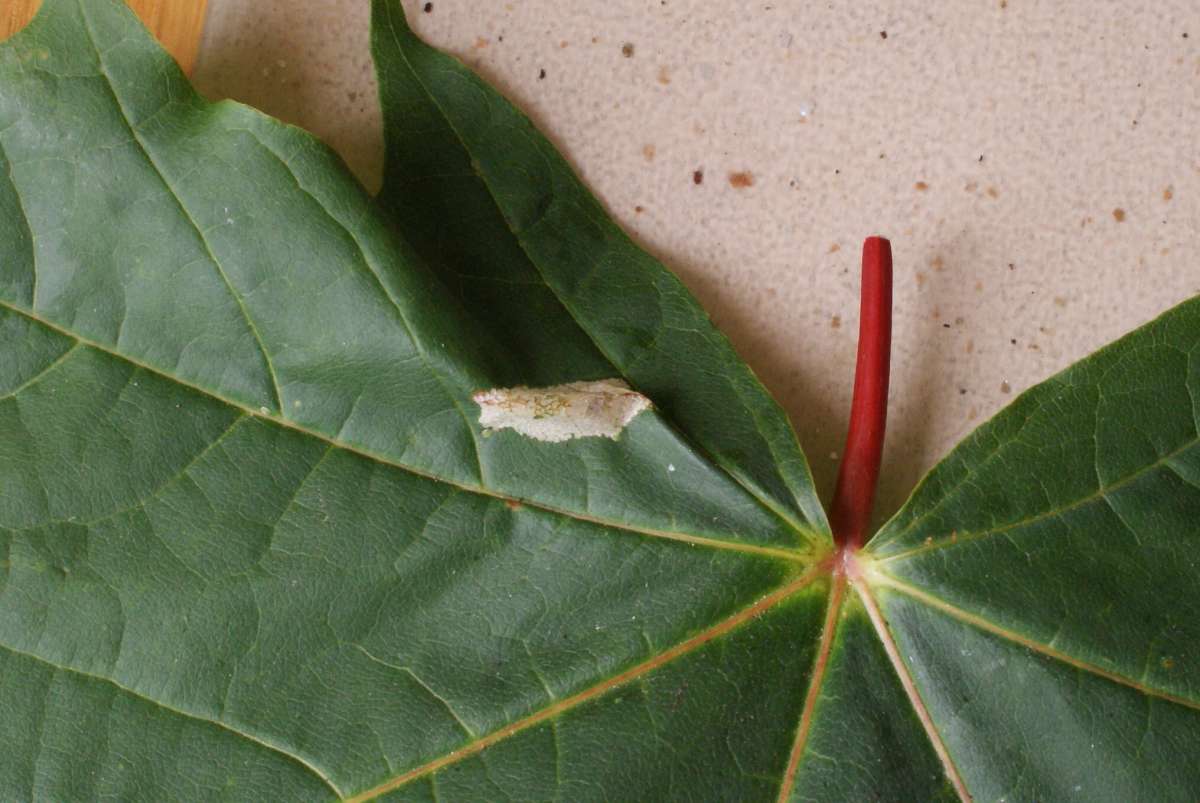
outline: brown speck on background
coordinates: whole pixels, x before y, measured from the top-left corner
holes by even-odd
[[[1164,202],[1168,202],[1172,200],[1173,196],[1173,187],[1169,186],[1163,190],[1162,197]]]
[[[543,81],[546,77],[546,71],[543,67],[542,69],[539,69],[538,79]]]
[[[1053,302],[1056,306],[1061,307],[1065,307],[1067,303],[1066,298],[1059,296],[1053,297]]]
[[[736,189],[742,189],[750,187],[754,185],[755,179],[752,173],[748,171],[731,172],[728,179],[730,186]]]
[[[1126,218],[1126,211],[1122,208],[1115,208],[1112,213],[1113,217],[1116,222],[1123,222]]]
[[[1011,393],[1011,386],[1007,380],[1001,382],[1000,391],[1005,394]]]
[[[656,154],[656,146],[653,144],[645,144],[642,149],[642,154],[647,161],[653,161]]]
[[[964,187],[965,191],[969,192],[973,192],[978,189],[978,183],[974,181],[968,181]]]
[[[568,47],[569,43],[567,40],[562,40],[559,44],[560,49],[564,49]]]
[[[522,508],[522,504],[518,501],[513,499],[506,499],[505,504],[509,509],[514,510],[519,510]],[[427,4],[427,8],[430,6]]]
[[[998,189],[994,186],[989,186],[986,190],[986,194],[993,199],[998,198],[999,194]]]
[[[621,51],[622,55],[626,58],[631,58],[634,54],[634,44],[627,42],[622,45]]]
[[[490,44],[490,40],[486,38],[482,37],[477,37],[472,49],[479,50],[484,49]]]
[[[830,327],[833,329],[839,329],[841,326],[841,317],[838,315],[833,315],[830,320]]]
[[[657,80],[659,84],[668,85],[671,83],[671,77],[668,68],[665,66],[660,66],[657,75]]]
[[[695,185],[702,185],[704,178],[704,174],[702,169],[696,169],[692,175],[692,180]]]
[[[424,13],[431,13],[433,9],[433,5],[432,2],[426,2],[423,7]]]
[[[915,275],[916,280],[918,288],[924,285],[927,276],[923,273],[918,271]]]
[[[828,252],[830,254],[838,252],[841,248],[840,243],[834,243],[829,247]]]
[[[940,272],[944,270],[944,258],[940,255],[936,255],[930,262],[930,266],[936,271]]]
[[[976,292],[982,292],[984,288],[982,281],[977,281],[974,288]]]
[[[964,349],[966,354],[971,354],[974,352],[975,346],[973,339],[968,339],[965,345]]]
[[[924,181],[919,181],[914,184],[914,189],[918,191],[925,191],[929,189],[929,184]]]
[[[636,205],[634,210],[636,214],[640,214],[644,212],[644,207],[640,205]]]
[[[888,34],[886,30],[881,30],[879,33],[880,38],[884,40],[888,39]]]

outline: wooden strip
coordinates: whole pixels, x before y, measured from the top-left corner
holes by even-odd
[[[181,66],[185,73],[190,73],[195,65],[204,23],[207,0],[125,0],[152,33]],[[42,0],[4,0],[0,13],[0,40],[6,39],[27,25],[41,5]]]

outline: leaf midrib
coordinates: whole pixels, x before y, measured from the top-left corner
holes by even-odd
[[[267,413],[181,378],[107,346],[77,334],[34,313],[0,298],[0,307],[16,313],[90,348],[224,404],[246,415],[295,431],[371,461],[467,492],[484,496],[624,532],[763,557],[786,560],[810,565],[820,561],[824,553],[807,551],[797,548],[769,547],[691,534],[635,526],[628,523],[511,496],[490,488],[464,483],[433,474],[324,434],[279,415]]]
[[[1200,701],[1194,700],[1153,687],[1127,676],[1073,656],[1008,627],[997,624],[984,617],[894,577],[881,569],[873,568],[870,575],[871,584],[903,594],[924,606],[937,611],[962,623],[1025,648],[1080,671],[1129,688],[1141,694],[1192,709],[1200,711]]]
[[[87,14],[80,0],[81,15],[90,41],[96,54],[100,73],[119,112],[134,141],[203,245],[206,253],[239,309],[253,336],[264,361],[278,413],[282,416],[285,408],[277,375],[268,350],[242,298],[236,291],[212,249],[207,238],[139,135],[138,130],[130,118],[108,72],[103,53],[96,43]],[[352,231],[333,216],[328,210],[300,181],[288,163],[251,130],[241,129],[250,135],[286,169],[298,188],[315,202],[326,216],[340,226],[355,245],[366,269],[396,313],[397,319],[415,348],[418,355],[462,418],[466,429],[471,435],[481,484],[487,481],[477,437],[459,400],[450,390],[440,372],[435,370],[421,340],[413,329],[404,310],[375,271],[359,239]]]
[[[518,502],[545,511],[633,533],[792,561],[803,561],[806,556],[798,552],[637,528],[513,498],[481,487],[473,487],[428,474],[329,437],[291,421],[262,412],[160,370],[72,332],[33,313],[0,299],[0,306],[76,341],[69,351],[83,345],[192,390],[250,416],[287,428],[369,460],[466,491],[507,501]],[[522,730],[542,722],[673,660],[780,602],[827,573],[829,567],[821,566],[818,556],[808,572],[739,613],[635,667],[483,737],[440,758],[398,776],[382,785],[349,800],[364,801],[472,755]],[[871,571],[870,584],[892,589],[963,623],[1025,647],[1057,661],[1156,698],[1200,710],[1200,703],[1154,689],[1124,676],[1087,663],[953,605],[878,570]],[[302,763],[335,790],[325,775],[298,756],[226,724],[179,712],[236,733]],[[122,686],[117,681],[66,667],[59,667],[111,683],[134,695],[173,711],[177,710]],[[869,609],[874,601],[868,589],[853,584]],[[1156,461],[1156,465],[1172,458],[1174,451]],[[43,378],[52,372],[43,369],[35,379]],[[887,629],[882,618],[875,627]],[[57,667],[39,656],[31,657]],[[883,564],[885,559],[875,559],[874,564]],[[62,355],[53,362],[61,366]],[[1175,451],[1192,446],[1194,441]]]
[[[339,221],[304,187],[285,161],[250,130],[263,147],[284,165],[300,190],[314,200],[323,213],[345,230],[357,248],[367,271],[396,312],[399,324],[405,329],[419,354],[462,418],[472,440],[479,469],[479,485],[473,485],[444,478],[349,445],[337,439],[293,423],[287,419],[282,395],[270,356],[247,308],[233,286],[208,242],[175,189],[156,162],[127,113],[105,65],[103,55],[95,40],[85,6],[79,3],[86,32],[97,58],[98,71],[134,142],[197,236],[205,252],[245,319],[267,369],[278,417],[263,415],[261,411],[157,369],[117,350],[80,336],[29,311],[7,304],[9,308],[95,349],[119,358],[237,408],[250,415],[262,418],[326,441],[335,446],[417,475],[465,490],[512,502],[518,502],[550,512],[616,529],[699,545],[804,562],[815,552],[820,552],[825,545],[816,533],[765,500],[719,460],[709,456],[712,465],[729,477],[767,511],[780,519],[801,538],[802,544],[796,547],[767,547],[693,534],[638,527],[607,519],[513,497],[488,488],[476,432],[470,425],[467,414],[438,371],[434,370],[420,340],[408,322],[400,305],[378,276],[357,237]],[[672,425],[684,440],[692,441]],[[486,180],[477,176],[487,186]]]
[[[632,388],[637,386],[581,321],[572,306],[545,277],[541,267],[529,252],[525,242],[499,204],[488,180],[479,169],[474,159],[470,159],[471,174],[481,182],[509,232],[531,266],[541,279],[541,285],[550,291],[577,326],[609,364]],[[818,539],[810,537],[811,527],[806,527],[791,513],[747,483],[720,458],[694,442],[672,421],[660,411],[664,421],[709,459],[738,485],[767,510],[781,519],[802,537],[815,544]],[[470,154],[471,149],[434,94],[427,88],[409,59],[408,54],[398,37],[392,8],[389,4],[386,8],[389,28],[397,50],[413,77],[434,106],[465,153]],[[764,435],[764,439],[770,445],[770,439]]]
[[[591,686],[575,694],[557,701],[529,715],[478,738],[440,757],[395,776],[380,784],[346,799],[344,803],[366,803],[422,777],[426,776],[480,753],[499,742],[595,699],[705,645],[756,618],[829,574],[828,566],[816,565],[763,597],[757,602],[720,621],[716,624],[628,669]]]
[[[1171,460],[1200,443],[1200,434],[1186,441],[1178,447],[1130,473],[1098,488],[1093,492],[1064,505],[1002,525],[975,532],[958,533],[897,553],[875,557],[874,561],[881,564],[906,559],[930,552],[966,543],[1034,524],[1047,519],[1053,518],[1101,499],[1106,499],[1110,493],[1127,485],[1148,472],[1169,464]]]
[[[891,633],[886,620],[871,592],[871,583],[867,577],[853,584],[906,696],[941,764],[946,777],[963,803],[971,803],[972,798],[926,705]]]
[[[829,658],[839,626],[842,608],[847,588],[847,581],[843,572],[833,578],[827,604],[827,609],[798,725],[777,798],[777,803],[787,803],[806,749],[818,700],[822,690],[828,667]]]

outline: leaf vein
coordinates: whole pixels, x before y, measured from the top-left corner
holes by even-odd
[[[786,803],[791,794],[799,767],[806,749],[818,698],[825,678],[829,655],[836,635],[838,622],[846,587],[845,574],[838,574],[830,590],[826,615],[803,706],[793,745],[777,797],[778,803]]]
[[[371,661],[390,670],[407,675],[413,681],[425,692],[439,703],[450,715],[461,729],[473,740],[477,739],[478,735],[462,718],[446,698],[435,690],[410,667],[390,663],[376,656],[360,644],[352,642],[352,646]]]
[[[588,328],[584,326],[573,306],[546,280],[541,268],[529,252],[527,243],[500,206],[490,184],[472,160],[471,164],[474,173],[487,191],[510,233],[530,264],[542,279],[542,283],[554,296],[583,333],[593,344],[604,358],[632,388],[640,383],[635,383],[610,355]],[[713,462],[762,506],[780,518],[811,544],[815,541],[810,527],[805,527],[791,515],[748,483],[720,457],[702,450]],[[430,92],[413,67],[406,51],[398,36],[392,8],[387,6],[388,23],[399,54],[404,60],[414,78],[441,115],[465,152],[470,153],[470,149],[459,131],[434,95]],[[539,212],[539,219],[546,214],[553,201]],[[671,428],[683,435],[682,431],[672,423]],[[764,437],[772,451],[771,439]],[[756,429],[759,422],[755,415]]]
[[[875,558],[876,563],[888,563],[917,556],[926,553],[978,540],[993,535],[1003,533],[1058,516],[1098,500],[1106,500],[1108,494],[1132,482],[1144,474],[1164,466],[1170,467],[1170,461],[1200,443],[1200,436],[1184,442],[1181,446],[1123,477],[1099,488],[1094,492],[1064,505],[1004,525],[970,533],[958,533],[900,553]]]
[[[944,741],[933,720],[900,653],[897,645],[867,583],[858,582],[855,587],[889,659],[914,710],[924,729],[949,781],[963,803],[971,803],[972,798],[949,753]]]
[[[708,629],[624,671],[571,696],[562,699],[434,760],[410,770],[349,798],[345,803],[363,803],[375,799],[419,778],[434,777],[439,770],[481,753],[491,746],[531,727],[553,720],[560,715],[582,704],[639,679],[648,673],[711,642],[760,615],[808,586],[825,573],[821,567],[812,567],[789,583]]]
[[[822,557],[801,549],[763,546],[689,534],[633,526],[627,523],[557,507],[522,498],[516,498],[492,489],[460,482],[436,475],[347,443],[276,415],[269,415],[208,389],[77,334],[32,312],[0,299],[0,308],[8,309],[109,356],[156,375],[259,419],[322,441],[342,450],[377,463],[464,491],[504,501],[517,503],[565,517],[628,533],[686,543],[710,548],[727,550],[808,564]]]
[[[214,253],[208,240],[179,195],[146,146],[129,116],[105,65],[104,55],[96,45],[84,2],[79,3],[86,30],[98,57],[99,75],[103,77],[117,109],[131,133],[132,140],[138,147],[199,239],[216,271],[239,309],[258,348],[271,383],[276,409],[282,413],[283,403],[278,381],[271,359],[260,333],[245,304],[244,300],[234,287],[227,274]]]
[[[1126,675],[1106,669],[1057,649],[1050,645],[990,621],[982,616],[973,613],[877,570],[872,573],[871,579],[888,588],[904,594],[917,601],[975,628],[1019,645],[1044,656],[1068,665],[1081,672],[1094,675],[1134,690],[1142,694],[1200,711],[1200,701],[1195,700],[1147,685]]]
[[[67,360],[80,344],[78,341],[31,377],[8,392],[0,396],[0,401],[14,397],[23,391],[35,386],[62,363]]]
[[[177,708],[120,683],[115,679],[96,674],[74,667],[57,664],[41,656],[19,649],[7,644],[0,644],[0,648],[13,655],[37,662],[53,669],[94,681],[108,684],[133,697],[181,717],[215,727],[294,762],[319,779],[341,799],[342,793],[327,775],[311,762],[292,752],[261,737],[252,734],[223,721],[209,718]]]
[[[387,300],[396,311],[397,317],[431,375],[435,378],[451,403],[461,416],[466,430],[470,433],[475,454],[480,483],[487,485],[486,474],[476,431],[471,425],[469,417],[458,398],[451,390],[441,372],[435,369],[422,341],[417,336],[399,302],[385,284],[355,233],[339,219],[304,185],[286,160],[250,129],[240,129],[258,141],[265,151],[271,154],[287,172],[299,190],[311,199],[331,221],[344,231],[357,250],[364,266]]]

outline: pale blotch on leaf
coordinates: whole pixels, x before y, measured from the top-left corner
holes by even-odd
[[[641,412],[651,407],[651,401],[618,378],[594,381],[576,382],[539,388],[521,386],[477,391],[472,398],[480,407],[479,424],[489,430],[512,429],[524,436],[544,442],[560,442],[579,437],[606,437],[615,439],[628,423]]]

